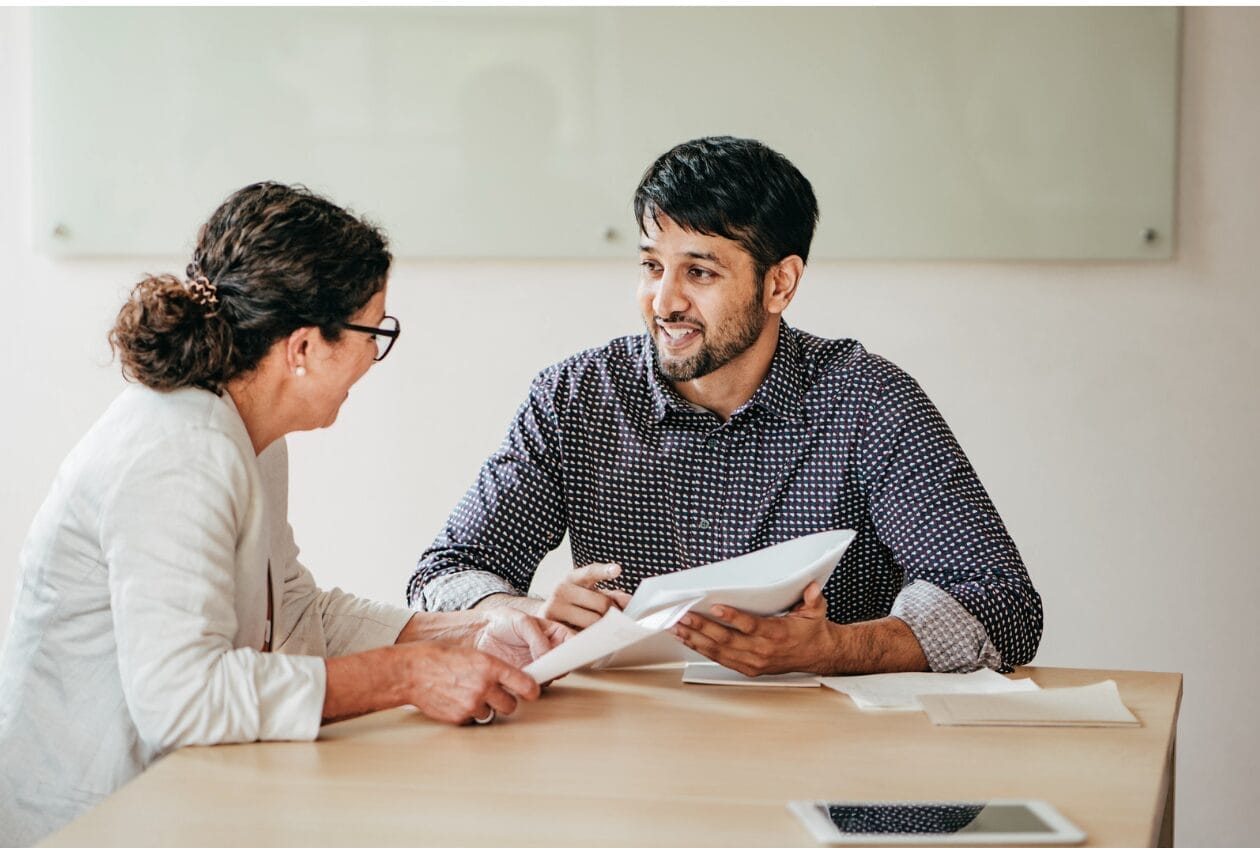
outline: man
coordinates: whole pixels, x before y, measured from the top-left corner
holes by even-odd
[[[1031,660],[1042,634],[1042,606],[1012,541],[970,464],[932,403],[908,375],[852,340],[825,340],[790,328],[782,319],[803,274],[818,214],[812,186],[788,160],[756,141],[717,136],[685,143],[662,155],[643,176],[633,200],[641,234],[639,299],[647,334],[617,339],[552,366],[537,376],[500,449],[491,457],[413,573],[407,595],[414,608],[437,610],[506,604],[579,628],[586,627],[650,576],[721,560],[817,531],[852,527],[858,534],[825,587],[809,586],[800,605],[783,617],[758,617],[727,608],[714,609],[713,619],[689,613],[674,631],[689,648],[747,675],[803,670],[823,674],[1008,667]],[[569,532],[575,568],[546,599],[523,597],[539,562]]]

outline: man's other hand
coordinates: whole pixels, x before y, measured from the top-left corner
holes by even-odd
[[[598,582],[616,579],[621,574],[621,567],[614,563],[597,563],[575,569],[568,573],[545,600],[539,613],[542,617],[568,626],[577,630],[584,629],[600,619],[611,607],[624,608],[630,598],[629,594],[621,590],[597,588]]]

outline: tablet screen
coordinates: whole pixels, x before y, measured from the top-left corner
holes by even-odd
[[[869,804],[818,804],[818,809],[825,814],[839,832],[847,834],[928,834],[973,833],[1031,834],[1052,832],[1051,826],[1024,804],[966,804],[958,803],[924,804],[873,803]]]

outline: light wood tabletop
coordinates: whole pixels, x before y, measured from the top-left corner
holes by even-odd
[[[864,713],[834,690],[683,685],[680,668],[576,673],[552,685],[541,700],[487,726],[453,727],[428,721],[415,710],[395,710],[326,727],[316,743],[272,743],[181,749],[44,843],[51,846],[419,846],[809,846],[815,844],[785,806],[792,799],[935,799],[1037,798],[1049,801],[1088,835],[1088,846],[1152,846],[1171,843],[1173,755],[1182,676],[1169,673],[1031,668],[1017,671],[1048,688],[1114,679],[1141,727],[1080,728],[936,727],[921,713]]]

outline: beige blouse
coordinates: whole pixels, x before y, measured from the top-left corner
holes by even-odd
[[[65,460],[24,544],[13,615],[0,662],[0,845],[26,845],[72,819],[171,750],[182,746],[266,740],[312,740],[319,732],[325,684],[324,658],[392,644],[411,612],[319,588],[300,562],[287,516],[287,448],[282,439],[257,457],[231,398],[192,388],[163,394],[135,385],[122,393]],[[274,602],[270,653],[258,651],[267,641],[269,588]]]

